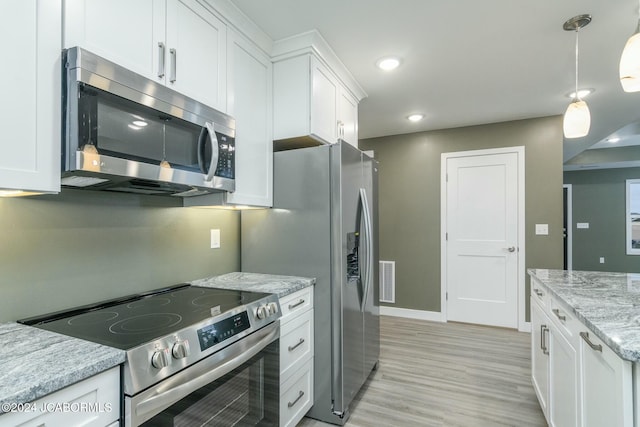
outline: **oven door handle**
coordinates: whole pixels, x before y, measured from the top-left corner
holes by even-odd
[[[279,320],[258,331],[201,361],[199,370],[205,373],[173,387],[175,381],[167,380],[156,387],[152,396],[134,405],[135,409],[135,418],[145,420],[150,418],[193,392],[222,377],[245,363],[262,351],[265,347],[279,337]],[[215,356],[219,353],[232,351],[232,353],[223,358],[231,356],[230,360],[225,361],[217,360]]]

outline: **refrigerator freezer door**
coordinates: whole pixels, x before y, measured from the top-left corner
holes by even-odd
[[[342,143],[331,146],[332,242],[332,294],[333,366],[332,370],[333,382],[333,411],[344,416],[348,410],[348,406],[359,390],[366,379],[364,368],[364,324],[362,306],[364,295],[364,287],[361,279],[362,274],[356,276],[348,274],[349,236],[355,233],[362,235],[361,228],[362,207],[360,195],[360,189],[364,187],[362,153],[348,144]],[[360,259],[360,271],[365,267]]]

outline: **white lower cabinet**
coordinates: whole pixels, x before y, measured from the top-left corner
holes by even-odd
[[[549,379],[548,334],[550,321],[538,304],[531,297],[531,322],[532,330],[531,337],[532,339],[531,344],[532,356],[531,360],[532,368],[532,384],[537,396],[542,410],[546,417],[548,417],[549,387]]]
[[[568,310],[552,296],[542,297],[533,292],[541,289],[532,278],[531,313],[532,337],[532,383],[543,412],[550,426],[555,427],[600,427],[605,426],[634,427],[633,382],[632,364],[617,355]]]
[[[309,287],[281,298],[280,303],[282,313],[280,331],[280,426],[295,426],[304,416],[313,404],[313,371],[314,349],[313,320],[314,313],[313,306],[313,288]]]
[[[60,426],[71,427],[77,426],[92,427],[118,426],[120,413],[120,367],[114,367],[109,370],[64,388],[25,405],[29,410],[7,413],[0,416],[0,427],[56,427]]]
[[[578,374],[578,358],[576,350],[566,337],[562,335],[557,327],[552,324],[549,333],[549,390],[550,402],[548,414],[548,420],[551,427],[576,427],[580,425],[579,402],[579,392],[580,380]]]
[[[591,427],[602,426],[633,426],[632,366],[631,362],[621,359],[611,349],[592,333],[584,327],[581,332],[580,353],[582,362],[583,400],[583,425]]]

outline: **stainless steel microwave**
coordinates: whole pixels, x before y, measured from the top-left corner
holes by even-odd
[[[221,191],[235,191],[235,120],[218,111],[78,47],[63,51],[63,116],[62,185],[68,187],[155,195],[192,196]]]

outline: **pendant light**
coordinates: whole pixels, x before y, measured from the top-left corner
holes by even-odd
[[[627,40],[620,60],[619,69],[620,82],[625,92],[636,92],[640,91],[640,15],[635,33]]]
[[[577,138],[587,136],[590,126],[590,112],[586,102],[581,99],[578,89],[578,63],[579,45],[578,41],[579,29],[585,26],[591,22],[591,15],[585,14],[576,16],[566,21],[563,26],[564,31],[576,31],[575,58],[575,81],[576,85],[575,96],[565,112],[563,122],[563,129],[565,138]]]

